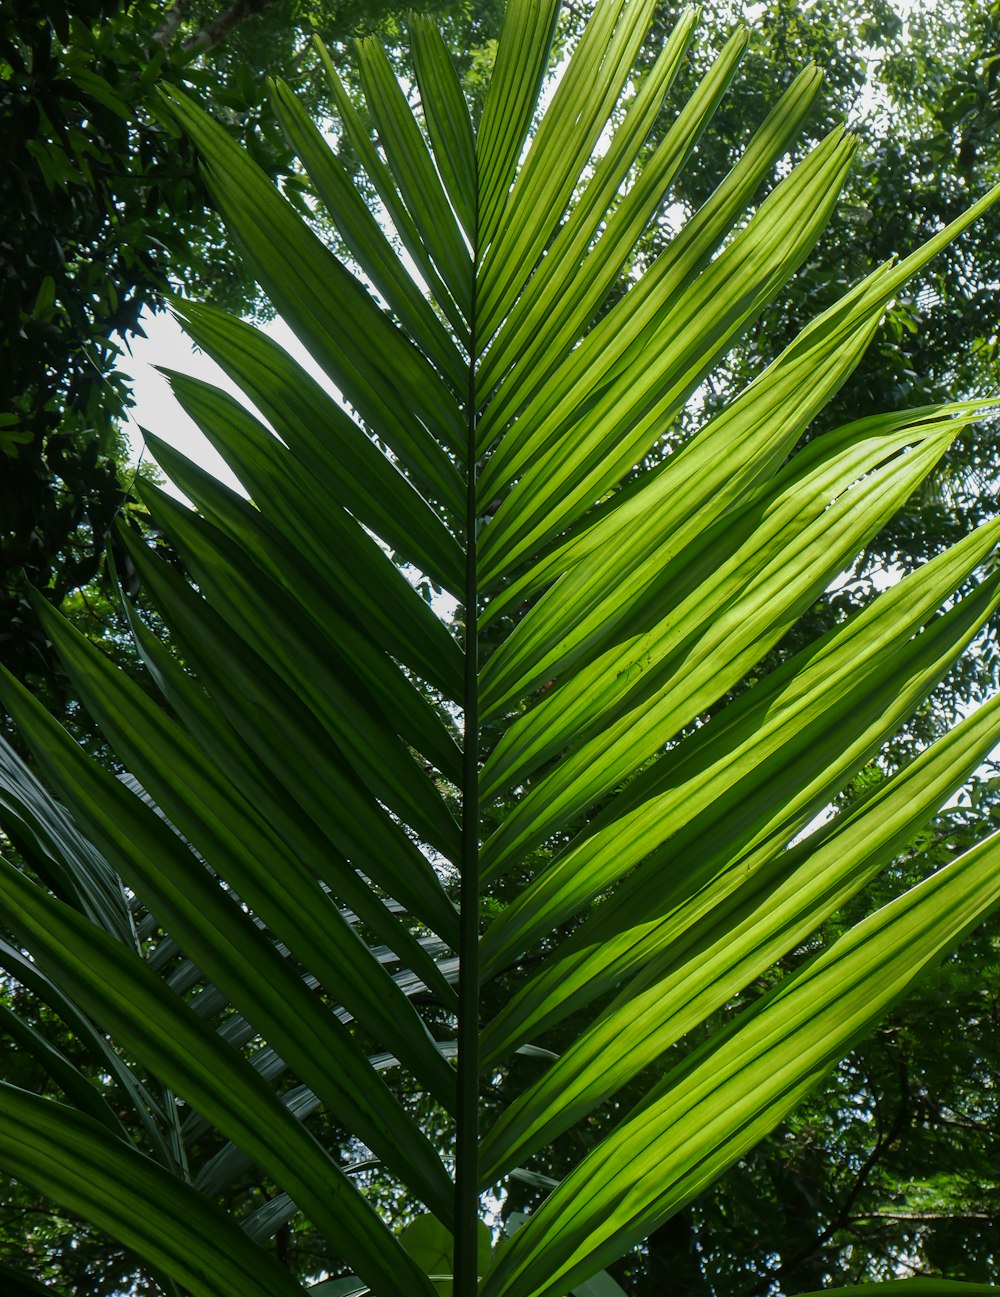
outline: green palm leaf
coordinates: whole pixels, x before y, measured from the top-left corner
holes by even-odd
[[[985,403],[960,403],[865,419],[800,441],[867,348],[899,286],[998,197],[995,190],[901,264],[882,266],[812,322],[736,400],[681,442],[672,425],[710,371],[805,262],[834,207],[857,144],[837,129],[789,169],[778,166],[801,130],[820,79],[810,67],[792,82],[719,187],[641,274],[632,253],[718,106],[749,39],[739,28],[641,169],[642,147],[697,28],[687,10],[639,85],[630,76],[654,9],[650,0],[601,0],[553,90],[542,99],[557,6],[510,0],[481,119],[474,125],[441,37],[424,18],[411,21],[418,112],[374,41],[357,47],[363,114],[320,49],[344,136],[384,208],[380,224],[287,85],[273,85],[275,109],[345,250],[326,247],[219,125],[175,93],[169,110],[198,147],[221,213],[263,287],[329,378],[321,385],[263,334],[207,305],[176,304],[189,335],[239,383],[259,415],[206,383],[170,373],[177,400],[227,459],[247,494],[235,493],[154,437],[157,460],[195,508],[151,486],[142,498],[188,575],[122,528],[122,541],[171,645],[125,603],[146,683],[120,672],[40,600],[39,615],[124,773],[99,767],[13,679],[0,688],[48,786],[0,748],[0,807],[15,859],[0,862],[3,967],[83,1044],[83,1060],[5,1005],[0,1022],[61,1097],[48,1099],[0,1084],[0,1166],[117,1236],[170,1281],[211,1297],[302,1291],[268,1250],[277,1230],[307,1220],[351,1292],[539,1297],[614,1287],[600,1272],[696,1195],[767,1132],[901,993],[1000,899],[1000,847],[993,837],[875,913],[719,1026],[715,1019],[881,871],[993,748],[1000,704],[994,699],[873,792],[819,828],[809,824],[911,715],[1000,606],[1000,576],[990,575],[1000,524],[986,524],[798,653],[770,663],[784,636],[922,483]],[[529,1160],[641,1079],[645,1093],[487,1262],[478,1199]],[[480,1133],[482,1081],[521,1050],[539,1061],[533,1081]],[[391,1185],[401,1222],[427,1210],[438,1222],[401,1232],[365,1194],[373,1170]],[[588,1006],[592,1017],[557,1057],[546,1049],[547,1032]],[[252,1172],[275,1186],[268,1203],[227,1210]],[[452,619],[419,592],[415,576],[461,602]],[[480,983],[499,978],[501,1006],[487,1022]]]

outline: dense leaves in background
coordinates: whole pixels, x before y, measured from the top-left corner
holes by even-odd
[[[114,363],[130,337],[141,334],[140,314],[159,306],[170,288],[203,295],[245,314],[264,304],[221,233],[191,147],[156,107],[158,83],[189,86],[216,111],[259,164],[301,205],[291,151],[261,94],[265,77],[281,73],[295,82],[311,110],[322,116],[330,103],[314,58],[305,59],[313,31],[336,47],[357,31],[395,29],[403,6],[388,0],[328,4],[306,0],[236,0],[231,4],[191,0],[12,0],[0,18],[0,133],[3,139],[0,252],[0,662],[45,690],[57,711],[71,712],[72,699],[29,604],[27,584],[44,589],[54,605],[98,577],[109,530],[131,479],[123,428],[131,390]],[[496,10],[484,3],[473,22],[458,4],[441,6],[470,40],[478,22],[488,32]],[[92,604],[108,597],[103,577],[91,594]]]
[[[725,1268],[726,1256],[732,1261],[733,1248],[730,1246],[729,1252],[723,1255],[709,1253],[712,1258],[711,1265],[710,1267],[706,1261],[706,1264],[716,1275],[725,1274]],[[276,1251],[281,1259],[292,1259],[289,1256],[289,1243],[287,1235],[281,1235],[280,1230],[279,1233],[278,1237],[279,1241]],[[852,1073],[849,1068],[843,1076],[846,1077],[847,1095],[855,1098],[860,1092]],[[305,1252],[305,1253],[297,1256],[296,1261],[297,1268],[300,1268],[300,1272],[306,1272],[306,1274],[310,1274],[310,1272],[315,1272],[315,1270],[310,1271],[309,1264],[309,1253]],[[681,1244],[685,1237],[681,1235],[684,1230],[684,1218],[681,1218],[681,1231],[679,1234],[677,1230],[672,1231],[681,1241],[674,1250],[674,1255],[680,1255],[682,1251]],[[237,1210],[244,1208],[245,1204],[236,1198],[231,1196],[228,1199],[228,1205]],[[901,873],[897,879],[896,877],[896,883],[902,883],[916,881],[916,874],[911,877],[905,877]],[[768,1265],[773,1267],[773,1257],[765,1258],[761,1263],[766,1269]],[[701,1238],[700,1236],[699,1246],[702,1246],[703,1252],[706,1247],[706,1242],[707,1236],[704,1232]],[[743,1263],[744,1270],[744,1274],[746,1274],[746,1270],[752,1266],[752,1262],[745,1257]],[[782,1279],[789,1278],[795,1274],[791,1267],[788,1267],[786,1275],[782,1275]],[[671,1226],[668,1225],[663,1227],[663,1232],[666,1233],[671,1232]],[[733,381],[724,372],[721,378],[725,381]],[[329,1139],[329,1132],[323,1132],[327,1136],[324,1140],[327,1144],[331,1143],[331,1139]],[[654,1237],[654,1245],[651,1246],[650,1251],[650,1255],[655,1252],[655,1246],[656,1234]],[[830,1262],[825,1259],[819,1265],[829,1267]],[[759,1193],[759,1182],[756,1183],[754,1190],[755,1193]],[[729,362],[729,366],[734,370],[736,362]],[[702,153],[708,150],[699,150],[698,158],[702,157]],[[669,1255],[669,1253],[665,1253],[663,1249],[660,1249],[660,1255]],[[774,78],[770,78],[770,86],[773,86]],[[888,1134],[891,1134],[892,1127],[890,1122],[890,1128],[888,1128]],[[830,1151],[829,1144],[827,1144],[826,1151],[828,1154]],[[548,1170],[555,1170],[555,1166],[550,1166]],[[652,1262],[648,1267],[647,1265],[647,1270],[651,1270]],[[429,1114],[421,1114],[425,1117],[429,1117]],[[281,1230],[285,1230],[285,1226],[281,1226],[280,1229]],[[831,296],[832,297],[838,296],[834,292]],[[935,863],[942,863],[939,858]],[[825,1275],[830,1270],[824,1270]],[[843,283],[840,287],[841,292],[843,288]],[[805,1240],[805,1243],[809,1244],[809,1240]],[[323,1255],[323,1253],[321,1252],[315,1255]],[[694,1210],[696,1211],[703,1210],[699,1208]],[[776,336],[780,336],[780,333],[776,333]],[[751,365],[752,363],[752,352],[751,354]],[[813,1248],[813,1252],[815,1252],[816,1248]],[[639,1281],[639,1276],[637,1276],[637,1281]],[[793,1248],[791,1252],[795,1252]],[[754,372],[751,369],[749,372]],[[847,1222],[850,1223],[857,1223],[855,1222]],[[776,323],[776,330],[778,327]],[[737,355],[737,360],[738,358],[739,352]],[[750,1164],[752,1166],[752,1159]],[[777,350],[775,348],[771,350]]]

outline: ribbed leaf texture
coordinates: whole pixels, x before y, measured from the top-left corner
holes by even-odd
[[[761,1139],[902,993],[1000,899],[1000,838],[991,838],[894,900],[785,978],[768,973],[884,868],[998,741],[1000,700],[989,702],[869,795],[815,828],[818,815],[911,716],[1000,604],[999,523],[984,525],[796,654],[774,653],[787,633],[925,480],[982,402],[875,416],[802,439],[854,368],[899,287],[999,196],[995,190],[900,264],[882,266],[804,328],[749,388],[698,427],[698,387],[810,256],[849,172],[856,140],[839,129],[787,168],[821,76],[809,67],[793,81],[713,194],[651,261],[635,254],[735,74],[749,37],[739,29],[653,151],[643,146],[698,27],[687,11],[638,85],[631,72],[654,12],[653,0],[598,0],[582,38],[549,87],[555,0],[510,0],[480,121],[473,123],[454,64],[432,24],[413,18],[411,102],[376,42],[358,46],[359,108],[321,48],[343,140],[380,202],[376,220],[343,161],[283,83],[272,86],[275,110],[338,236],[325,244],[215,121],[173,91],[167,108],[198,149],[218,207],[254,275],[329,379],[318,382],[266,335],[206,304],[177,303],[187,333],[245,392],[247,405],[203,382],[171,373],[174,393],[244,486],[235,493],[156,438],[153,453],[192,507],[149,485],[139,488],[172,559],[121,530],[143,594],[125,609],[148,680],[123,673],[39,599],[48,634],[125,775],[97,765],[12,678],[1,689],[36,765],[0,750],[0,808],[12,858],[0,863],[3,967],[78,1043],[73,1059],[6,1005],[0,1023],[51,1079],[45,1098],[0,1082],[0,1166],[134,1249],[170,1294],[288,1297],[304,1289],[271,1248],[277,1230],[307,1220],[340,1271],[315,1291],[397,1297],[579,1297],[622,1291],[603,1273]],[[488,1246],[478,1203],[514,1172],[552,1191],[500,1246]],[[586,1119],[590,1152],[559,1184],[546,1179],[546,1148]],[[251,1176],[275,1186],[269,1202],[232,1211]],[[393,1186],[393,1220],[379,1214],[372,1184]],[[767,973],[770,992],[743,997]]]

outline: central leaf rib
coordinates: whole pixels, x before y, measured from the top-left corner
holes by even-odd
[[[476,293],[473,285],[471,314],[467,401],[466,556],[464,599],[464,639],[465,661],[463,698],[464,724],[462,803],[462,838],[460,868],[460,950],[456,1138],[454,1297],[474,1296],[478,1285],[477,1246],[479,1182],[478,1144],[479,1016],[479,723],[478,694],[478,592],[476,543],[477,493]]]

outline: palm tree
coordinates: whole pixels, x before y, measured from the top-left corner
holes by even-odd
[[[856,149],[850,133],[834,131],[751,207],[801,129],[820,77],[811,67],[793,81],[714,194],[640,275],[630,254],[711,117],[748,41],[739,29],[641,171],[635,160],[696,29],[688,11],[637,88],[629,74],[654,10],[653,0],[600,0],[553,92],[546,92],[555,0],[511,0],[477,129],[439,34],[419,17],[410,27],[420,113],[415,115],[377,43],[359,45],[360,78],[380,148],[324,53],[342,133],[380,199],[378,221],[286,85],[274,85],[275,109],[354,263],[336,258],[217,124],[176,94],[168,110],[199,147],[218,206],[262,286],[329,376],[338,400],[263,334],[207,305],[177,304],[191,337],[237,381],[262,418],[207,384],[174,373],[173,390],[246,487],[239,496],[154,438],[158,461],[198,509],[144,484],[141,495],[190,577],[123,528],[121,537],[171,646],[125,604],[153,689],[140,687],[38,600],[49,635],[127,775],[97,765],[13,679],[2,692],[50,790],[6,751],[1,784],[7,834],[21,861],[0,866],[5,968],[72,1032],[82,1063],[8,1008],[3,1022],[48,1077],[58,1097],[0,1085],[0,1165],[137,1251],[167,1291],[206,1297],[290,1297],[303,1289],[269,1245],[283,1223],[305,1217],[356,1279],[325,1290],[430,1297],[435,1273],[460,1297],[560,1297],[646,1237],[758,1141],[909,985],[1000,898],[1000,842],[994,836],[882,908],[756,997],[742,994],[875,876],[987,754],[996,738],[994,699],[865,798],[817,828],[818,813],[909,716],[1000,603],[1000,574],[986,575],[1000,527],[990,522],[746,687],[742,683],[930,472],[983,405],[965,403],[869,418],[798,443],[859,358],[900,285],[995,199],[997,190],[900,264],[883,266],[812,322],[754,383],[682,445],[669,429],[716,363],[804,261],[827,221]],[[492,1257],[478,1204],[567,1128],[606,1112],[602,1137]],[[518,1049],[537,1060],[535,1078],[481,1131],[483,1077],[503,1076]],[[252,1164],[280,1191],[240,1219],[219,1205]],[[363,1191],[373,1162],[391,1182],[410,1231],[394,1231]],[[551,1030],[582,1010],[585,1024],[558,1057],[543,1051]],[[486,1020],[479,989],[503,978],[503,1005]],[[449,621],[419,583],[449,595],[461,611]],[[615,1096],[641,1079],[643,1101],[619,1112]]]

